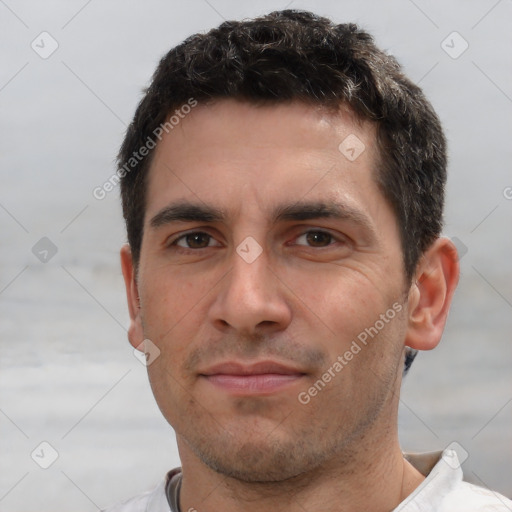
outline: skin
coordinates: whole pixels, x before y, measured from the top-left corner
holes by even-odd
[[[141,257],[136,270],[128,246],[122,247],[121,258],[131,319],[128,339],[135,348],[148,338],[161,352],[147,368],[153,392],[162,413],[175,430],[183,471],[180,510],[196,509],[201,512],[254,510],[313,511],[392,510],[425,479],[403,458],[397,436],[397,415],[405,346],[423,350],[433,349],[440,340],[459,272],[455,246],[445,238],[438,239],[422,257],[412,284],[405,280],[398,227],[395,215],[376,184],[373,171],[378,158],[373,124],[358,121],[347,108],[335,113],[297,102],[271,106],[255,106],[230,99],[198,106],[158,144],[149,175]],[[294,369],[297,374],[285,385],[267,392],[235,391],[221,387],[204,375],[213,365],[230,360],[248,364],[264,360],[276,361]],[[394,307],[402,307],[306,405],[298,400],[299,393],[308,391],[366,329]],[[167,208],[178,203],[217,208],[224,216],[218,219],[172,219]],[[352,162],[337,147],[351,133],[365,144],[365,150]],[[249,236],[260,245],[262,253],[250,263],[235,249]],[[309,212],[312,203],[341,204],[345,214],[340,218]],[[295,205],[295,215],[276,219],[278,208]],[[192,232],[205,233],[186,238]]]

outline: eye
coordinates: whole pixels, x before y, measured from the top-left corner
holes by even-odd
[[[297,245],[308,245],[311,247],[326,247],[330,245],[335,242],[335,238],[329,233],[325,231],[317,230],[311,230],[297,237]]]
[[[173,241],[170,245],[173,246],[177,246],[188,249],[201,249],[220,245],[212,236],[207,233],[206,232],[195,232],[190,232],[179,237]]]

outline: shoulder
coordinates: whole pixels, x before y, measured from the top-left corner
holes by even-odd
[[[102,510],[101,512],[172,512],[168,502],[166,489],[173,476],[180,473],[180,468],[176,468],[176,469],[169,471],[163,480],[153,489],[145,492],[120,503]]]
[[[115,505],[102,510],[101,512],[145,512],[148,507],[148,502],[152,495],[153,495],[154,491],[148,491],[144,493],[122,502]]]
[[[442,512],[489,512],[493,511],[500,512],[508,512],[512,511],[512,501],[504,496],[494,491],[463,481],[461,481],[445,498],[442,503]]]
[[[447,449],[442,452],[438,452],[423,454],[405,454],[406,459],[419,471],[426,477],[419,487],[396,508],[394,512],[503,512],[512,512],[512,501],[499,493],[464,481],[462,469],[455,450]]]

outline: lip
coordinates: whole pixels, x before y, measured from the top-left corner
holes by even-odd
[[[244,364],[237,362],[226,362],[218,364],[200,372],[200,376],[216,387],[233,394],[240,395],[266,395],[274,393],[292,385],[302,378],[306,374],[302,370],[273,361],[261,361],[253,364]]]
[[[226,375],[235,375],[244,376],[270,374],[286,375],[305,374],[302,370],[273,361],[267,360],[249,364],[245,364],[234,361],[224,362],[213,366],[198,373],[206,376],[217,375],[221,374]]]

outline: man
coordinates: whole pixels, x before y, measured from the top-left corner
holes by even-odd
[[[450,240],[440,237],[446,172],[445,140],[437,116],[421,91],[404,76],[395,60],[376,48],[370,36],[353,25],[338,25],[307,12],[281,11],[250,21],[225,23],[206,34],[192,36],[163,57],[123,142],[119,158],[122,198],[129,244],[122,248],[121,257],[131,319],[129,338],[133,346],[146,352],[149,378],[157,403],[176,433],[182,468],[171,471],[156,489],[112,509],[118,511],[361,511],[441,511],[512,510],[512,503],[502,496],[464,482],[454,451],[413,457],[402,453],[397,437],[397,415],[402,374],[417,350],[430,350],[440,342],[459,272],[456,250]]]

